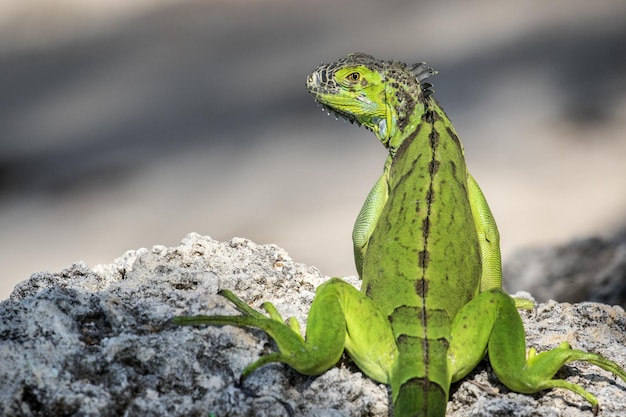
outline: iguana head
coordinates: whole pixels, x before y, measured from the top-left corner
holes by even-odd
[[[390,138],[398,127],[413,113],[416,104],[414,98],[427,96],[429,84],[421,84],[422,80],[436,72],[422,63],[411,66],[395,61],[381,61],[363,53],[352,53],[335,62],[318,66],[307,78],[306,83],[307,89],[321,105],[331,112],[349,121],[366,127],[374,132],[386,147]]]

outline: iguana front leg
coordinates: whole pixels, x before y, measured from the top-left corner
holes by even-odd
[[[472,175],[468,173],[468,197],[478,237],[481,256],[482,271],[480,283],[480,292],[484,292],[491,289],[502,289],[502,267],[500,247],[500,238],[498,229],[492,213],[482,191]],[[534,305],[532,301],[525,299],[517,298],[513,298],[517,308],[526,309],[532,309]]]
[[[379,219],[388,198],[388,186],[389,172],[392,160],[391,154],[387,159],[381,176],[377,181],[369,193],[356,219],[352,235],[354,250],[355,263],[358,275],[362,278],[362,268],[368,242]]]
[[[502,287],[502,268],[500,246],[500,238],[497,226],[495,220],[481,189],[471,174],[468,173],[468,196],[479,240],[482,267],[481,284],[480,291],[483,292],[489,289]]]

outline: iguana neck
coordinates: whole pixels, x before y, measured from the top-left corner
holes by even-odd
[[[380,140],[389,150],[392,156],[407,137],[417,129],[427,108],[431,106],[439,107],[432,97],[426,97],[423,87],[413,74],[402,71],[392,64],[385,70],[386,86],[385,91],[387,108],[386,129],[380,129],[375,132]]]

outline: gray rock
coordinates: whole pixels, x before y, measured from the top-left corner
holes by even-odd
[[[236,383],[244,366],[276,348],[262,331],[229,327],[173,327],[166,322],[174,315],[235,314],[235,310],[215,292],[226,287],[257,308],[265,300],[273,302],[284,317],[295,316],[303,327],[315,288],[326,279],[314,268],[293,262],[285,251],[273,245],[258,245],[238,237],[224,244],[192,233],[176,248],[157,247],[128,252],[111,264],[90,268],[79,263],[59,273],[38,273],[16,287],[10,298],[0,304],[0,350],[3,360],[0,367],[0,415],[7,416],[73,415],[78,416],[288,416],[291,409],[296,416],[388,416],[389,390],[364,376],[349,359],[343,358],[338,365],[319,377],[306,377],[281,364],[268,365],[256,371],[240,386]],[[595,351],[626,366],[626,315],[621,308],[589,303],[574,305],[551,303],[539,305],[535,312],[522,313],[530,345],[542,351],[567,340],[576,348]],[[448,416],[567,416],[592,415],[589,405],[569,391],[554,390],[530,396],[512,393],[498,382],[486,361],[460,383],[453,384]],[[602,416],[621,416],[626,408],[626,385],[605,371],[586,364],[576,363],[564,368],[558,375],[581,385],[600,398]],[[357,278],[346,279],[358,287]]]
[[[590,301],[626,307],[626,231],[611,238],[591,238],[576,240],[565,245],[553,247],[536,247],[518,250],[504,266],[504,277],[508,288],[513,291],[522,290],[530,291],[539,301],[555,300],[572,303],[586,301]]]

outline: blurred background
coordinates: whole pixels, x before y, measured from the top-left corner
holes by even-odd
[[[485,192],[500,227],[505,261],[520,247],[563,243],[580,236],[611,236],[626,226],[626,2],[620,0],[505,1],[305,1],[57,0],[10,0],[0,3],[0,299],[6,298],[15,284],[40,270],[58,271],[81,259],[90,266],[111,262],[127,250],[161,244],[174,247],[190,231],[224,240],[237,236],[284,247],[296,261],[316,266],[326,275],[355,275],[350,238],[353,222],[370,187],[382,171],[386,151],[371,133],[325,116],[304,89],[305,76],[319,64],[355,51],[407,62],[426,61],[440,72],[430,82],[464,142],[469,167]]]

